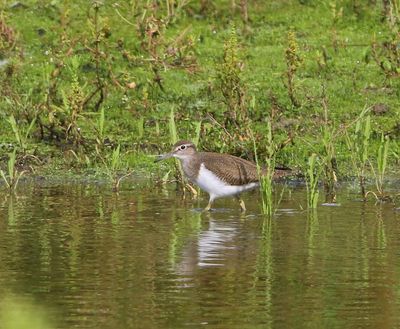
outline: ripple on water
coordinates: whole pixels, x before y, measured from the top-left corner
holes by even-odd
[[[259,214],[260,202],[257,194],[252,194],[245,200],[248,211],[243,216],[238,209],[236,200],[224,199],[218,201],[219,210],[204,214],[192,209],[199,205],[194,201],[184,201],[175,192],[150,188],[123,190],[117,195],[102,185],[72,184],[47,186],[43,184],[23,187],[17,196],[0,199],[0,295],[7,293],[33,297],[51,314],[58,314],[58,328],[173,328],[209,326],[215,328],[296,328],[301,324],[317,328],[399,328],[400,238],[399,212],[390,205],[356,202],[339,197],[340,207],[318,207],[315,212],[299,211],[306,202],[306,190],[296,188],[287,199],[283,198],[275,217],[269,220]]]

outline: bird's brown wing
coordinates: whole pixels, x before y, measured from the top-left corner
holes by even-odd
[[[205,160],[204,155],[206,154],[207,160],[205,164],[206,168],[211,171],[219,178],[225,182],[231,185],[242,185],[247,184],[253,182],[258,182],[259,178],[256,165],[249,161],[230,155],[225,154],[211,153],[207,152],[207,153],[201,153],[200,155],[203,161]]]
[[[259,182],[259,173],[255,164],[247,160],[231,155],[207,152],[208,153],[201,152],[200,155],[201,160],[203,160],[204,155],[207,154],[206,168],[213,172],[218,177],[222,180],[232,185],[241,185],[253,182]],[[279,179],[292,174],[291,169],[285,168],[275,168],[273,179]],[[262,176],[266,174],[266,169],[261,167],[261,174]]]

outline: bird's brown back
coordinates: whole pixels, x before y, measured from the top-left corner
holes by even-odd
[[[199,152],[198,155],[199,162],[204,164],[207,169],[211,171],[219,178],[225,182],[231,185],[242,185],[250,183],[259,181],[259,176],[257,170],[257,166],[253,163],[249,161],[232,155],[215,153],[209,152]]]

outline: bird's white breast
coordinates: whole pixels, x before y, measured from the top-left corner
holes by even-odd
[[[209,193],[212,199],[220,198],[220,197],[236,195],[240,193],[248,190],[253,189],[259,186],[259,182],[254,182],[243,185],[230,185],[217,177],[214,173],[206,168],[203,163],[200,166],[199,173],[196,180],[196,183],[200,188]]]

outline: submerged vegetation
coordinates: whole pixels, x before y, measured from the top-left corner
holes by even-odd
[[[110,178],[116,191],[122,177],[136,171],[153,170],[151,155],[170,147],[177,137],[191,139],[203,149],[225,152],[255,160],[256,154],[261,166],[269,168],[276,163],[285,165],[307,177],[310,191],[309,207],[313,208],[318,198],[312,168],[322,168],[318,178],[323,180],[328,201],[334,202],[337,179],[354,178],[359,182],[361,196],[365,200],[370,193],[383,201],[389,193],[384,188],[386,175],[394,174],[399,163],[400,113],[399,107],[400,87],[400,17],[398,1],[352,1],[348,0],[300,1],[127,1],[123,2],[26,0],[19,2],[3,1],[0,7],[0,155],[3,180],[16,187],[20,171],[94,170]],[[263,184],[265,212],[270,213],[272,191],[267,177]],[[12,163],[21,167],[5,175],[13,154],[15,158]],[[368,179],[377,183],[373,192],[366,187]],[[271,154],[270,134],[276,147]],[[166,170],[159,174],[166,180],[169,176]],[[181,181],[178,169],[176,180]]]

